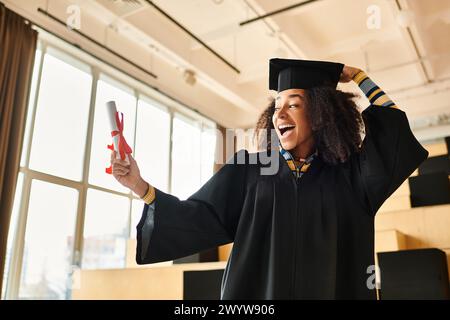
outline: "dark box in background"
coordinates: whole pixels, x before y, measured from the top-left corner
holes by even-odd
[[[432,205],[437,205],[450,203],[450,187],[448,174],[444,172],[439,172],[435,173],[425,174],[408,178],[410,190],[411,202],[412,207],[416,207]]]
[[[224,270],[222,268],[217,270],[189,271],[183,271],[183,300],[219,300],[221,291],[221,283]]]
[[[378,253],[378,258],[380,269],[380,277],[381,285],[380,296],[381,300],[412,299],[443,299],[447,300],[450,299],[450,292],[447,261],[445,252],[441,250],[433,248],[429,249],[406,250],[391,252],[384,252]]]
[[[189,263],[210,262],[214,262],[218,261],[218,249],[217,247],[212,249],[203,251],[202,252],[191,255],[177,259],[173,261],[174,264]]]
[[[419,167],[418,169],[419,175],[420,175],[439,172],[445,172],[447,175],[450,174],[450,158],[448,154],[447,155],[443,155],[431,157],[427,158]]]

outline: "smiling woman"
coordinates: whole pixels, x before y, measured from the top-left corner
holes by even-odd
[[[357,106],[353,100],[356,96],[355,94],[334,89],[327,86],[318,86],[306,90],[300,89],[290,89],[279,93],[276,99],[271,101],[260,117],[256,125],[255,138],[261,148],[266,145],[270,150],[270,133],[273,128],[278,136],[281,146],[286,150],[291,150],[295,158],[305,158],[317,149],[326,163],[333,164],[346,161],[352,152],[357,151],[361,143],[361,133],[363,122]]]
[[[135,191],[145,202],[141,219],[137,227],[136,260],[138,264],[154,263],[178,258],[223,244],[234,242],[222,282],[221,299],[373,299],[377,296],[372,283],[374,266],[374,216],[383,203],[419,165],[428,155],[412,134],[406,117],[362,71],[333,62],[300,60],[272,59],[270,63],[270,88],[278,92],[277,99],[272,101],[258,123],[259,129],[274,129],[281,143],[280,152],[272,145],[278,167],[269,175],[262,170],[267,166],[265,151],[250,154],[245,150],[240,151],[193,195],[184,201],[155,188],[140,177],[137,162],[132,159],[129,167],[112,157],[113,172],[116,179],[134,185],[140,184],[144,188]],[[372,104],[360,116],[353,95],[336,90],[337,81],[347,82],[351,80],[358,84]],[[363,118],[366,129],[366,136],[362,144],[360,136]]]
[[[305,158],[310,153],[314,143],[308,118],[304,96],[305,93],[303,89],[291,89],[280,92],[275,100],[276,102],[274,109],[274,114],[272,118],[272,121],[281,143],[286,150],[295,150],[296,157]],[[300,150],[295,147],[298,145],[308,146],[302,149],[303,151],[303,155]]]

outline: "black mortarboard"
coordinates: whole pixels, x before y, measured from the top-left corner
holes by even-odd
[[[317,86],[326,85],[336,88],[338,82],[344,65],[340,63],[329,62],[325,61],[299,60],[274,58],[270,59],[269,72],[269,89],[280,92],[287,89],[306,89]]]

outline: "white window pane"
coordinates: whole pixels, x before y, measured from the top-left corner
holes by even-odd
[[[25,166],[26,159],[26,155],[29,141],[29,132],[31,128],[32,112],[33,112],[36,96],[36,89],[38,80],[39,72],[39,67],[40,65],[42,52],[40,50],[36,50],[35,58],[32,79],[28,107],[26,123],[26,127],[24,135],[23,145],[20,165]]]
[[[161,109],[150,104],[143,100],[139,100],[138,107],[136,145],[135,156],[141,172],[141,176],[154,186],[165,192],[168,192],[169,157],[170,139],[170,115]]]
[[[82,176],[82,170],[85,147],[88,113],[90,101],[92,77],[86,72],[50,54],[45,54],[42,76],[36,113],[36,117],[33,135],[30,163],[30,167],[35,170],[70,179],[80,181]]]
[[[6,289],[8,284],[9,274],[8,276],[10,264],[12,251],[12,246],[14,242],[18,219],[21,200],[23,184],[24,177],[22,173],[19,173],[18,176],[15,194],[8,234],[7,244],[7,248],[5,260],[5,265],[3,277],[2,299],[4,299],[6,294]]]
[[[129,209],[130,201],[128,198],[92,189],[88,189],[85,215],[82,268],[87,269],[110,268],[123,268],[125,265],[126,241],[128,237],[129,223]]]
[[[141,218],[143,211],[144,206],[144,202],[141,200],[132,200],[131,220],[130,227],[130,238],[136,239],[136,228]]]
[[[202,131],[201,140],[201,184],[203,184],[213,175],[215,155],[216,141],[216,131],[213,129],[206,129]]]
[[[171,193],[181,199],[185,199],[195,192],[200,186],[200,170],[201,166],[200,163],[201,159],[200,154],[201,130],[198,124],[178,116],[176,116],[173,121],[173,137],[172,160],[172,188]]]
[[[69,275],[71,271],[71,267],[78,196],[77,190],[37,180],[33,180],[31,188],[27,222],[19,298],[30,299],[66,299],[70,296]]]
[[[112,84],[113,81],[106,79],[98,81],[97,89],[92,145],[89,174],[89,183],[111,189],[123,192],[128,192],[128,190],[117,182],[112,175],[106,174],[105,168],[109,167],[111,151],[106,146],[112,143],[110,124],[108,120],[105,103],[114,99],[118,110],[124,114],[124,135],[131,148],[133,148],[134,142],[134,129],[136,106],[136,100],[131,91],[128,91]]]

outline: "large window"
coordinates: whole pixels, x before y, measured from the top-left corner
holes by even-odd
[[[138,102],[137,130],[136,139],[136,161],[141,164],[140,168],[142,176],[150,178],[154,186],[165,192],[169,191],[168,179],[169,173],[170,131],[170,116],[166,109],[143,99]]]
[[[200,163],[201,155],[201,128],[198,123],[185,118],[179,115],[176,115],[173,122],[173,141],[172,154],[173,158],[172,165],[172,177],[171,181],[173,186],[172,190],[174,195],[184,199],[192,193],[193,189],[197,189],[200,185],[201,161]]]
[[[44,58],[34,125],[30,159],[30,169],[73,180],[80,181],[82,177],[84,151],[86,139],[81,138],[86,136],[91,91],[92,77],[87,66],[77,62],[50,49]]]
[[[130,200],[126,197],[92,189],[88,189],[86,208],[86,218],[84,228],[83,253],[82,268],[88,269],[109,268],[119,268],[124,267],[126,250],[126,240],[128,237],[128,225]]]
[[[198,189],[204,183],[212,176],[214,159],[216,139],[216,132],[211,128],[203,126],[199,121],[195,121],[176,113],[173,120],[172,169],[172,177],[171,181],[172,189],[172,193],[181,199],[185,199]]]
[[[27,227],[25,237],[19,297],[29,299],[43,298],[50,299],[58,299],[65,298],[68,293],[67,287],[68,283],[67,279],[70,272],[70,267],[72,263],[73,244],[77,208],[78,190],[59,185],[41,181],[36,179],[32,181],[27,219]]]
[[[74,57],[71,53],[64,52],[41,42],[37,51],[30,95],[26,129],[19,176],[14,204],[4,279],[7,298],[32,299],[71,299],[71,276],[74,268],[96,269],[101,268],[126,268],[127,240],[136,236],[135,228],[141,216],[143,204],[136,195],[120,185],[112,176],[105,173],[105,168],[109,166],[110,151],[106,148],[111,142],[110,129],[106,113],[105,102],[115,100],[119,110],[125,114],[125,136],[139,165],[142,176],[160,190],[185,198],[197,190],[213,173],[215,142],[215,124],[198,116],[190,116],[179,105],[164,105],[157,101],[158,93],[140,85],[138,91],[133,81],[122,75],[113,77],[102,70]]]

